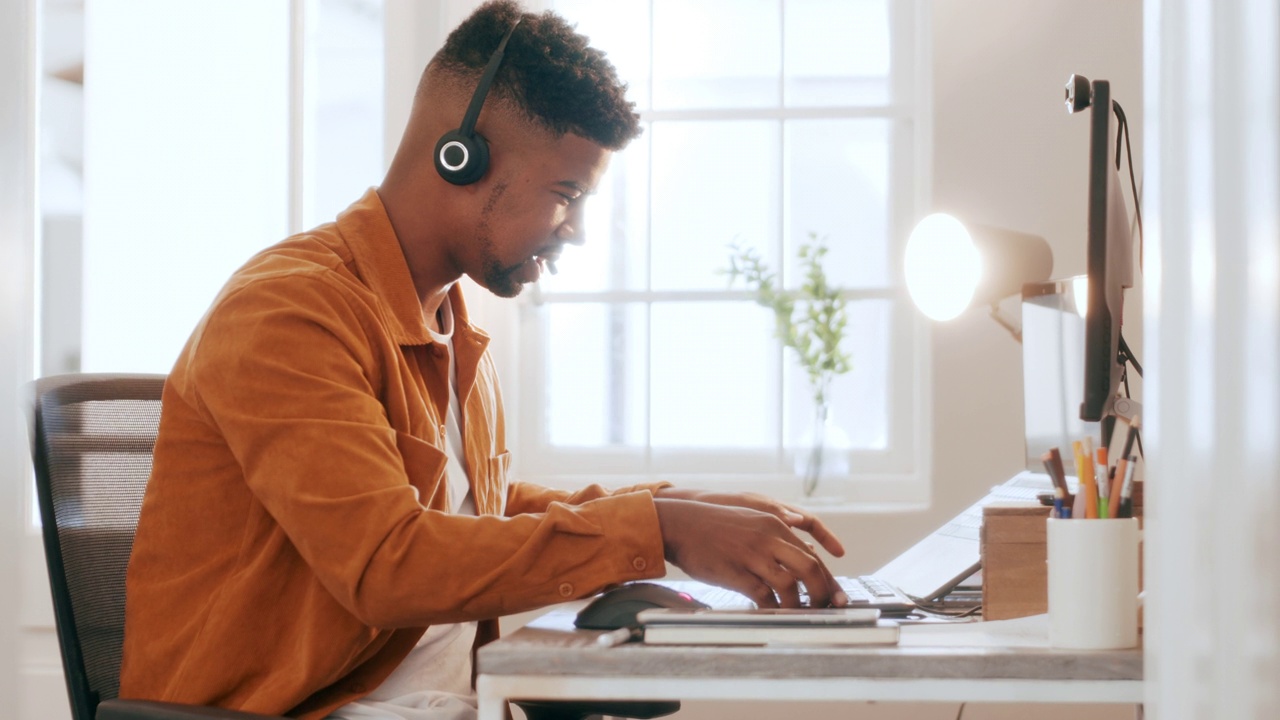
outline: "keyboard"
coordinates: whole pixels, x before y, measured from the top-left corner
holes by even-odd
[[[916,603],[902,592],[874,576],[844,577],[835,578],[849,598],[849,607],[867,607],[880,609],[883,616],[904,616],[916,609]],[[756,604],[745,596],[733,590],[694,581],[660,581],[664,584],[691,595],[696,599],[716,609],[731,610],[754,609]],[[807,604],[808,598],[802,587],[801,602]]]

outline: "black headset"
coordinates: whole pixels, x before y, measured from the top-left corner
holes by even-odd
[[[484,175],[489,165],[489,148],[484,137],[475,132],[474,128],[486,97],[503,57],[506,46],[520,20],[518,17],[516,22],[503,38],[488,62],[459,128],[442,136],[436,145],[434,153],[435,166],[442,178],[455,185],[464,185],[476,182]]]

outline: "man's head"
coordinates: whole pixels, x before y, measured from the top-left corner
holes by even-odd
[[[418,87],[408,127],[381,191],[421,294],[433,288],[446,268],[455,280],[463,272],[498,295],[515,296],[523,284],[538,278],[540,261],[554,260],[564,243],[580,240],[581,206],[604,172],[611,151],[622,148],[640,132],[638,119],[610,62],[561,18],[551,13],[525,14],[513,0],[495,0],[484,5],[456,28],[429,64]],[[436,143],[446,134],[458,130],[487,64],[508,31],[511,35],[474,129],[487,141],[491,160],[485,174],[471,184],[454,185],[441,178],[434,161]]]
[[[626,86],[619,81],[614,68],[601,51],[588,45],[588,38],[579,34],[562,18],[550,12],[537,15],[522,12],[515,0],[492,0],[483,5],[453,31],[431,61],[418,91],[419,98],[426,91],[429,77],[448,83],[470,95],[479,81],[485,67],[504,36],[519,22],[509,41],[489,94],[490,99],[511,103],[528,119],[559,137],[570,132],[612,151],[621,149],[641,132],[633,104],[625,99]]]

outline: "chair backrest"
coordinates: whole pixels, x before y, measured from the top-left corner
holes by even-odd
[[[45,550],[58,635],[74,720],[93,720],[98,702],[118,696],[124,620],[125,578],[141,503],[150,472],[159,419],[164,375],[104,375],[78,374],[47,377],[32,383],[31,416],[32,449]]]

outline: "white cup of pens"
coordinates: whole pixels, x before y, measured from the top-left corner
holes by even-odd
[[[1134,468],[1138,459],[1132,453],[1138,427],[1134,420],[1117,463],[1109,464],[1105,448],[1093,449],[1091,440],[1073,443],[1079,483],[1074,498],[1068,490],[1061,458],[1056,448],[1045,455],[1045,465],[1055,487],[1055,507],[1047,523],[1049,643],[1052,647],[1078,649],[1123,649],[1138,646],[1140,528],[1132,508]]]

